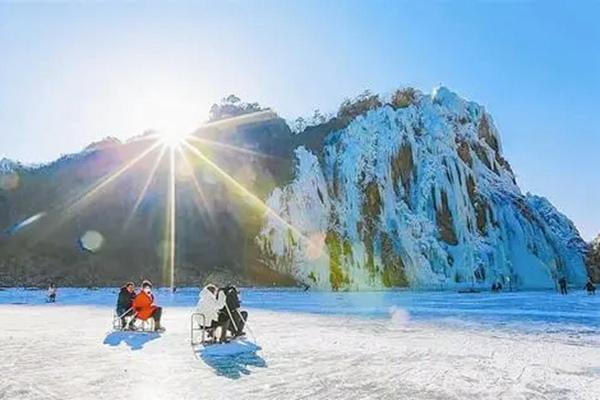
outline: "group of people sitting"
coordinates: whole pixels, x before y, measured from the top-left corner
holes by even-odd
[[[126,330],[135,330],[134,323],[136,319],[146,321],[153,317],[154,321],[154,330],[160,332],[165,331],[161,325],[162,307],[157,306],[152,291],[152,283],[147,280],[143,280],[140,291],[136,293],[134,282],[127,282],[120,290],[117,302],[117,313],[121,320],[121,329]]]
[[[220,288],[210,283],[201,290],[196,312],[205,316],[202,322],[209,335],[214,335],[214,339],[219,342],[228,342],[228,337],[236,338],[245,334],[244,329],[249,313],[240,310],[241,304],[237,288],[233,286],[227,286]],[[145,279],[141,285],[141,289],[136,293],[134,282],[128,282],[120,289],[118,297],[116,311],[119,316],[122,330],[136,330],[135,325],[136,320],[146,321],[153,317],[154,321],[154,330],[161,332],[165,330],[161,325],[162,307],[156,305],[154,296],[152,292],[152,283]],[[220,329],[218,338],[215,334]]]
[[[248,317],[248,312],[240,310],[241,304],[238,290],[233,286],[228,286],[220,288],[213,284],[209,284],[202,289],[197,306],[197,312],[204,316],[203,324],[210,336],[214,335],[212,338],[219,342],[228,342],[228,332],[231,332],[231,338],[236,338],[245,334],[243,330]],[[216,335],[217,329],[221,329],[218,338]]]

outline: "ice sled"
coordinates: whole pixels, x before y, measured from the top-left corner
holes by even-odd
[[[137,318],[137,313],[127,315],[132,311],[132,307],[120,315],[115,311],[113,314],[113,331],[144,332],[155,332],[155,320],[151,317],[146,320],[144,320]],[[134,328],[132,329],[124,329],[122,326],[122,319],[126,320],[125,321],[125,325]]]
[[[192,346],[200,345],[205,347],[211,345],[220,343],[217,342],[215,332],[217,328],[212,327],[206,323],[206,316],[201,313],[195,312],[191,314],[190,327],[190,342]],[[243,340],[245,341],[245,334],[234,337],[230,336],[226,338],[232,342],[223,344],[228,344]]]
[[[211,344],[215,344],[216,340],[214,334],[215,329],[210,327],[206,325],[206,316],[201,313],[196,312],[192,313],[190,323],[190,342],[192,346],[199,345],[205,346]]]

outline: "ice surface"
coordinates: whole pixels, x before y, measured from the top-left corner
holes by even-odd
[[[240,343],[200,351],[189,346],[189,318],[198,295],[198,289],[180,289],[174,294],[162,289],[157,294],[158,302],[164,306],[164,321],[167,331],[160,335],[109,332],[117,289],[84,290],[59,288],[57,304],[46,304],[44,291],[16,289],[0,290],[0,399],[102,399],[127,398],[162,399],[434,399],[600,399],[600,296],[587,296],[580,290],[563,297],[551,292],[504,293],[499,295],[414,292],[339,293],[286,290],[242,290],[242,301],[250,311],[249,325],[258,344]]]
[[[413,321],[450,325],[454,327],[475,327],[501,329],[514,329],[525,333],[545,331],[551,332],[583,334],[591,337],[600,335],[600,296],[587,296],[582,289],[573,290],[567,297],[552,291],[506,292],[497,294],[489,292],[466,294],[448,291],[444,292],[397,291],[355,292],[305,291],[293,289],[242,289],[242,300],[244,307],[269,311],[303,313],[388,319],[394,309],[400,309],[407,313],[407,318]],[[85,305],[107,307],[114,307],[118,290],[105,288],[93,290],[70,288],[60,288],[58,295],[58,307],[66,305]],[[179,288],[175,294],[166,289],[155,291],[158,302],[166,307],[195,307],[200,289],[194,288]],[[16,288],[0,290],[0,304],[45,304],[47,291]]]

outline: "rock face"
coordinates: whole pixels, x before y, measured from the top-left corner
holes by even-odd
[[[582,284],[586,279],[583,242],[573,224],[544,198],[521,193],[509,164],[503,157],[501,141],[490,115],[478,104],[466,101],[445,88],[439,88],[430,96],[414,92],[401,96],[395,95],[389,101],[369,99],[369,108],[341,128],[325,136],[320,153],[300,145],[295,151],[296,163],[294,180],[287,185],[276,188],[267,200],[268,205],[294,227],[287,226],[272,214],[268,214],[258,239],[264,261],[272,269],[295,276],[298,280],[319,288],[339,290],[363,290],[402,286],[439,289],[466,286],[488,286],[497,281],[519,288],[551,288],[559,277],[566,276],[570,283]]]

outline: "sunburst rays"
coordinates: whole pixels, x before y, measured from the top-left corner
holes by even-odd
[[[211,214],[205,192],[198,181],[194,167],[186,155],[184,149],[195,157],[228,185],[236,190],[252,205],[272,217],[293,233],[295,237],[307,243],[309,248],[316,245],[297,228],[271,208],[250,190],[236,180],[201,150],[190,142],[200,145],[204,144],[213,148],[247,154],[260,157],[279,158],[229,144],[191,135],[181,137],[152,134],[145,137],[151,144],[115,171],[105,175],[64,207],[60,207],[59,224],[63,223],[89,205],[111,185],[156,149],[159,151],[146,176],[145,181],[121,229],[126,232],[141,204],[146,197],[149,189],[164,158],[168,153],[168,181],[166,190],[165,219],[163,247],[163,282],[167,283],[170,287],[174,287],[176,280],[177,242],[177,167],[179,160],[189,171],[190,182],[194,189],[196,206],[205,208],[211,227],[215,228],[217,222]],[[258,121],[272,117],[272,111],[264,111],[206,124],[200,129],[221,126],[228,127],[235,124]]]
[[[169,285],[172,289],[175,284],[175,268],[176,246],[176,192],[175,161],[175,147],[171,146],[169,149],[169,182],[167,206],[167,226],[166,233],[167,237],[166,244],[165,271],[168,278]]]
[[[196,142],[200,144],[204,144],[210,147],[226,150],[234,152],[253,156],[262,158],[273,159],[281,159],[281,157],[266,154],[252,150],[243,148],[225,143],[208,139],[195,136],[190,136],[185,142]]]
[[[80,208],[86,205],[92,198],[130,169],[154,150],[161,144],[159,141],[153,141],[155,142],[115,172],[111,173],[100,179],[100,181],[92,185],[92,187],[67,206],[64,211],[65,217],[67,217],[70,213],[75,212]]]
[[[232,177],[208,157],[201,151],[186,141],[181,144],[185,147],[207,165],[218,175],[237,190],[254,205],[258,207],[289,229],[298,237],[310,243],[313,243],[294,226],[282,217],[265,203],[257,196]]]
[[[181,145],[177,149],[181,159],[184,163],[187,169],[191,181],[194,189],[198,197],[193,199],[200,213],[206,212],[209,224],[213,229],[215,226],[215,222],[211,213],[211,210],[209,209],[210,205],[206,196],[199,182],[198,181],[193,167],[183,151]]]
[[[123,226],[123,231],[126,231],[130,224],[140,205],[144,199],[149,187],[151,184],[154,178],[159,165],[163,158],[167,148],[166,146],[162,146],[158,155],[148,175],[145,183],[141,190],[131,211]]]

